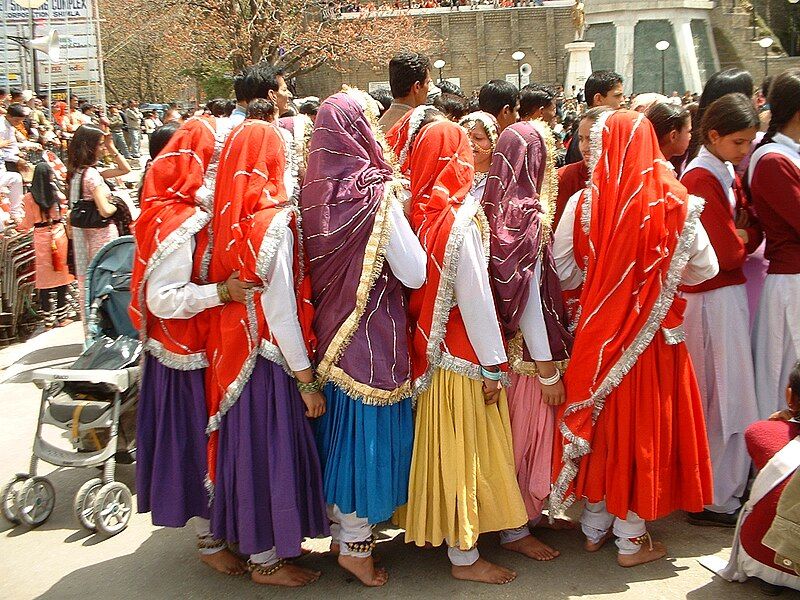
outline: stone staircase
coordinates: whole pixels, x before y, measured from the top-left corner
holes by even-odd
[[[752,6],[749,0],[722,0],[717,2],[711,13],[711,22],[721,69],[736,67],[745,69],[751,72],[755,81],[760,82],[764,75],[764,51],[758,44],[759,39],[769,36],[775,41],[767,54],[768,72],[773,75],[789,68],[800,67],[800,57],[791,57],[787,55],[777,36],[773,34],[760,15],[756,14],[755,33],[753,27]]]

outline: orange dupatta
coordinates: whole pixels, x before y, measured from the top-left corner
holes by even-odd
[[[479,362],[468,338],[455,299],[454,285],[460,251],[466,229],[475,218],[485,219],[478,203],[469,194],[474,177],[473,156],[464,129],[449,121],[438,121],[423,127],[413,144],[410,160],[411,166],[411,224],[428,256],[426,283],[419,290],[412,290],[409,301],[409,315],[412,322],[412,372],[417,393],[428,388],[435,367],[442,367],[480,378]],[[488,226],[484,226],[482,233],[488,245]]]
[[[207,367],[205,351],[207,315],[196,315],[190,319],[159,319],[147,309],[145,298],[147,280],[157,266],[169,255],[203,230],[211,218],[198,195],[214,151],[216,121],[211,117],[190,119],[174,134],[167,145],[153,161],[147,171],[142,187],[141,214],[133,225],[136,247],[131,282],[131,298],[129,313],[147,351],[168,367],[181,370],[188,370]],[[197,281],[197,263],[193,279]]]
[[[225,281],[233,272],[239,271],[241,280],[264,284],[281,241],[285,235],[295,235],[294,275],[297,300],[296,309],[309,352],[312,356],[315,342],[311,327],[313,316],[310,281],[304,274],[305,268],[297,222],[298,208],[289,202],[284,185],[285,156],[283,139],[276,126],[262,121],[247,120],[232,131],[222,152],[215,191],[213,229],[216,235],[212,249],[209,276],[211,281]],[[209,365],[207,380],[207,403],[209,411],[208,486],[213,491],[219,428],[222,418],[238,399],[252,372],[259,354],[288,369],[275,341],[272,337],[260,306],[261,289],[249,293],[245,303],[231,302],[212,310],[208,345]]]
[[[570,364],[565,375],[567,402],[559,408],[559,437],[554,454],[554,483],[551,498],[551,510],[565,510],[575,499],[575,483],[580,459],[591,452],[594,426],[608,396],[622,381],[661,328],[681,319],[680,306],[672,305],[696,232],[697,215],[703,209],[700,202],[690,215],[688,193],[675,177],[661,154],[654,130],[643,114],[622,110],[601,115],[592,131],[592,151],[591,180],[582,197],[575,223],[574,251],[578,264],[585,269],[580,308]]]

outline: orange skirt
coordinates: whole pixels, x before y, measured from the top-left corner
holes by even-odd
[[[624,519],[630,509],[645,520],[658,519],[676,510],[699,511],[713,499],[713,481],[701,397],[685,344],[668,345],[659,333],[618,387],[607,398],[603,409],[595,425],[591,453],[581,460],[575,496],[597,502],[605,499],[608,512]]]

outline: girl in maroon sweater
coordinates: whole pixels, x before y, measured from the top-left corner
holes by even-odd
[[[692,358],[704,404],[714,478],[714,501],[701,512],[689,514],[689,521],[695,524],[733,527],[749,475],[750,463],[743,436],[746,427],[758,419],[749,330],[749,309],[742,266],[748,253],[754,251],[761,242],[761,232],[742,192],[734,167],[748,154],[759,125],[759,118],[751,101],[745,94],[727,94],[711,104],[701,122],[702,147],[683,173],[681,180],[689,192],[707,200],[701,219],[718,258],[720,269],[717,276],[699,285],[681,288],[687,301],[685,321],[687,347]]]
[[[764,419],[783,406],[784,385],[793,367],[800,356],[800,69],[791,69],[777,76],[770,90],[771,123],[762,143],[754,152],[748,171],[752,199],[766,234],[765,258],[770,262],[753,331],[753,344],[756,384],[760,417]]]

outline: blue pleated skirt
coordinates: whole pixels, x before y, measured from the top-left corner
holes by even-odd
[[[390,406],[366,405],[348,395],[330,382],[324,390],[327,401],[326,414],[313,422],[323,473],[324,494],[328,504],[336,504],[345,514],[352,512],[374,524],[390,519],[396,508],[407,503],[408,484],[413,444],[413,421],[411,399],[407,398]]]

